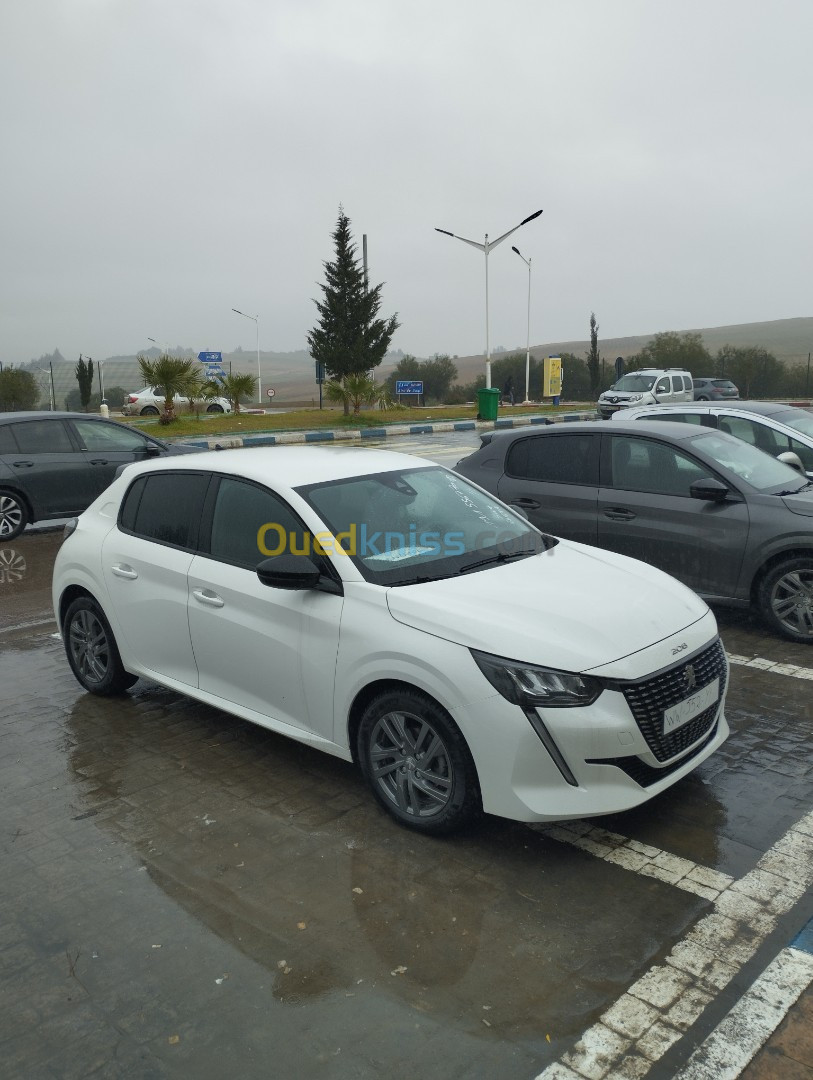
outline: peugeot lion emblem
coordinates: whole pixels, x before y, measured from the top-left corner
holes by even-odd
[[[687,690],[693,690],[696,685],[696,679],[695,670],[692,664],[689,664],[684,670],[683,677],[684,675],[685,686]]]

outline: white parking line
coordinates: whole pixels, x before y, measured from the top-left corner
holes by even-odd
[[[795,825],[761,857],[752,871],[720,890],[712,912],[700,919],[676,945],[661,964],[654,965],[639,979],[582,1036],[573,1049],[541,1072],[537,1080],[616,1080],[643,1077],[673,1044],[679,1040],[705,1009],[756,953],[778,922],[813,885],[813,811]],[[628,842],[615,848],[636,851]]]
[[[532,825],[528,827],[553,839],[573,845],[609,862],[645,876],[654,878],[713,901],[734,882],[732,877],[657,848],[589,824],[583,820],[546,825]]]
[[[727,653],[730,664],[768,672],[774,674],[789,676],[806,680],[813,680],[813,668],[808,668],[791,664],[779,663],[761,658],[749,658]]]
[[[784,949],[753,984],[721,1023],[698,1048],[681,1071],[676,1074],[676,1080],[735,1080],[779,1025],[791,1007],[813,979],[813,955],[794,948]]]

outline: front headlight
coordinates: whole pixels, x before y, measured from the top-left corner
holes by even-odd
[[[634,394],[630,395],[628,400],[631,401],[637,401],[641,399],[642,395],[640,394]]]
[[[494,688],[507,700],[525,709],[538,707],[574,707],[591,705],[601,693],[604,687],[601,681],[593,677],[517,662],[483,653],[475,650],[469,650],[481,671]]]

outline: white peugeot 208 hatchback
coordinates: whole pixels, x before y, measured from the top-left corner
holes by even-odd
[[[213,452],[128,466],[83,515],[70,523],[54,568],[53,601],[69,664],[84,689],[99,694],[122,693],[141,676],[360,765],[377,799],[399,822],[428,833],[448,832],[482,811],[526,822],[613,813],[638,805],[682,778],[719,747],[729,734],[723,708],[729,667],[707,604],[676,580],[641,562],[541,533],[514,511],[455,473],[412,456],[378,450],[302,446]]]

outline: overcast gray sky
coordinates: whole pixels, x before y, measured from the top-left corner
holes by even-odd
[[[527,271],[510,246],[533,258],[532,343],[586,337],[593,309],[604,337],[810,315],[813,143],[811,136],[813,4],[805,0],[163,0],[5,0],[0,7],[0,110],[2,142],[0,253],[0,360],[19,363],[59,347],[70,360],[81,352],[101,358],[150,347],[147,338],[204,349],[254,348],[255,327],[230,309],[259,314],[262,349],[304,349],[340,201],[359,241],[368,234],[371,281],[385,281],[383,315],[397,311],[402,325],[392,345],[420,355],[475,353],[484,349],[484,256],[434,230],[435,225],[474,239],[495,238],[541,207],[545,212],[490,255],[491,343],[512,348],[525,342]]]

